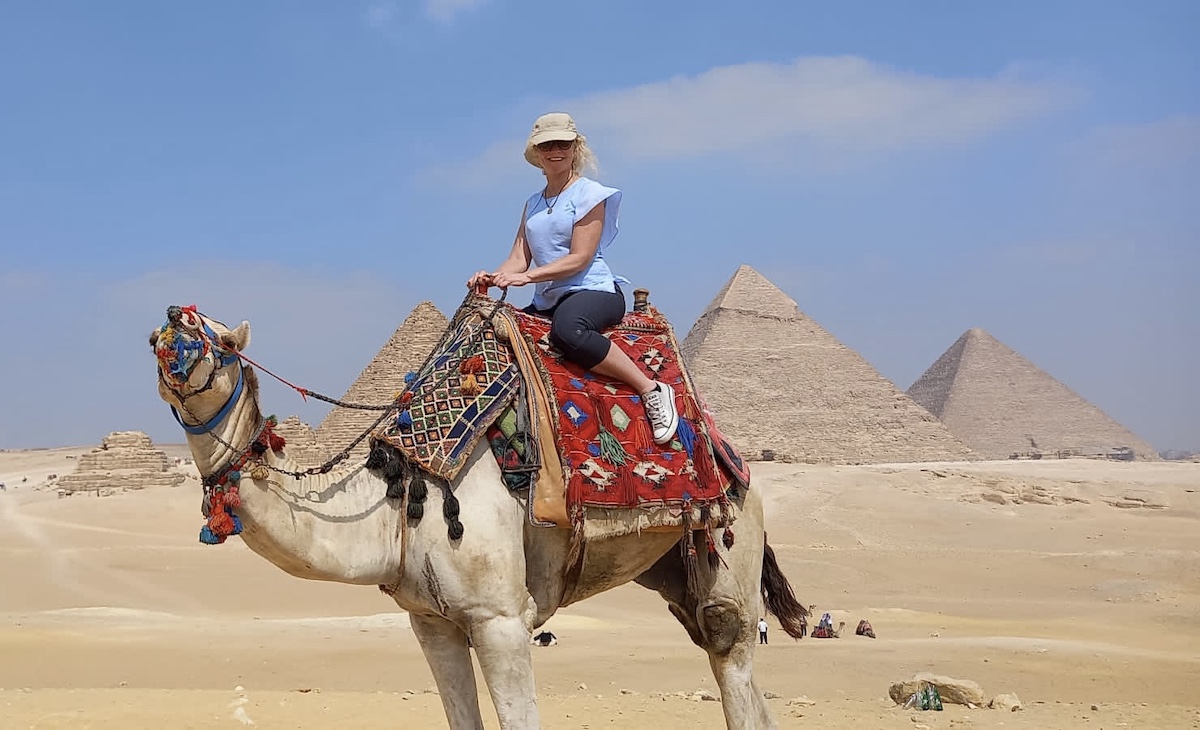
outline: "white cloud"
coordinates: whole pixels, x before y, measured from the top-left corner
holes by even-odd
[[[379,31],[389,30],[397,20],[399,15],[399,3],[395,0],[380,0],[370,4],[364,12],[364,18],[368,26]]]
[[[789,63],[750,63],[713,68],[703,73],[556,101],[552,107],[571,112],[588,135],[603,139],[604,156],[635,160],[673,159],[737,152],[771,144],[820,157],[860,157],[877,152],[963,144],[1069,106],[1081,94],[1077,88],[1061,81],[1029,79],[1015,67],[988,78],[946,78],[901,71],[857,57],[801,57]],[[492,146],[483,155],[454,169],[457,176],[494,176],[497,149],[503,149],[507,166],[522,146],[519,139]]]
[[[1077,153],[1097,162],[1122,167],[1158,168],[1193,163],[1200,158],[1200,115],[1176,115],[1148,123],[1104,126],[1092,131],[1074,148]]]
[[[426,0],[425,7],[427,15],[443,23],[450,23],[458,13],[465,11],[484,4],[487,0]]]

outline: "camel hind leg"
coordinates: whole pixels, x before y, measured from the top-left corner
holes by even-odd
[[[746,510],[735,524],[736,540],[733,548],[727,549],[717,541],[717,554],[723,562],[715,570],[709,566],[702,532],[694,534],[700,559],[699,584],[695,595],[688,595],[685,566],[680,549],[671,550],[649,570],[637,578],[637,582],[660,593],[668,603],[670,611],[684,627],[694,642],[706,651],[721,697],[727,728],[742,730],[763,730],[776,727],[762,692],[753,678],[753,662],[757,636],[757,622],[761,615],[764,539],[761,527],[761,509],[754,499],[753,509]]]

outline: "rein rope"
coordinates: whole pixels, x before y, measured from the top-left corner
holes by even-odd
[[[273,472],[299,479],[303,477],[328,473],[339,463],[349,458],[353,449],[372,433],[399,408],[406,406],[412,399],[411,383],[416,382],[440,353],[442,347],[450,337],[452,328],[448,326],[435,346],[412,378],[406,377],[405,389],[390,403],[381,405],[354,403],[332,398],[296,385],[269,370],[232,347],[219,342],[215,343],[249,365],[257,368],[300,393],[302,398],[313,397],[339,407],[363,410],[382,411],[380,416],[338,453],[319,466],[294,471],[278,468],[259,459],[257,465]],[[257,451],[255,446],[263,447],[262,437],[276,425],[274,417],[263,417],[255,395],[255,406],[261,414],[254,434],[246,448],[240,449],[219,436],[213,429],[221,419],[211,419],[207,423],[194,414],[180,397],[180,406],[198,425],[192,426],[179,422],[191,433],[204,433],[235,455],[222,467],[205,478],[206,485],[209,480],[215,484],[247,461],[252,453],[259,457],[265,450]],[[504,304],[508,289],[502,289],[502,294],[482,320],[483,325],[474,332],[467,341],[467,358],[481,345],[484,329],[494,327],[494,318]],[[486,289],[480,287],[466,295],[456,311],[461,311],[473,297],[486,295]],[[440,386],[451,374],[448,370],[439,377],[434,387]],[[230,403],[240,394],[240,387],[231,398]],[[203,337],[209,337],[202,329],[197,331]],[[228,405],[221,411],[227,415]],[[243,377],[239,371],[239,386]]]

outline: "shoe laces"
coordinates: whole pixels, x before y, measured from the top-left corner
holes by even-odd
[[[665,428],[668,424],[668,415],[663,400],[663,395],[660,387],[656,385],[654,389],[643,396],[643,400],[646,406],[647,415],[652,424],[656,428]]]

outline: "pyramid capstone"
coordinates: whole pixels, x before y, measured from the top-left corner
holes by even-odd
[[[767,450],[778,458],[817,463],[874,463],[969,459],[974,455],[945,426],[799,309],[798,304],[750,266],[741,266],[693,326],[682,345],[684,359],[700,394],[714,415],[720,428],[748,458],[758,458]]]
[[[970,329],[957,339],[908,389],[908,394],[945,423],[954,434],[986,459],[1034,456],[1109,456],[1122,447],[1131,448],[1138,459],[1158,459],[1155,449],[1056,379],[982,329]]]

